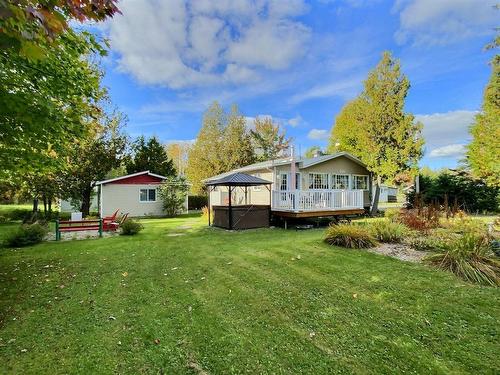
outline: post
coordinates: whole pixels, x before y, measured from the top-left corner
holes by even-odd
[[[99,237],[102,237],[103,233],[103,220],[101,217],[99,220]]]
[[[249,204],[248,203],[247,198],[247,186],[245,186],[245,205]]]
[[[211,226],[211,208],[210,197],[212,189],[212,186],[208,186],[208,195],[207,199],[208,211],[208,226]]]
[[[232,190],[231,186],[228,186],[229,192],[229,199],[228,212],[229,230],[232,230]]]
[[[59,223],[59,219],[57,219],[55,224],[56,224],[55,230],[56,232],[56,241],[59,241],[60,239],[60,232]]]

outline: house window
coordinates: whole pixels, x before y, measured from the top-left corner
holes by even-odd
[[[283,191],[287,191],[288,189],[288,174],[284,173],[278,175],[278,180],[279,190]]]
[[[295,184],[295,188],[296,190],[300,190],[301,188],[301,175],[300,173],[296,173]]]
[[[317,189],[324,190],[329,188],[328,180],[329,175],[326,173],[309,173],[309,189]]]
[[[349,175],[347,174],[336,174],[332,175],[332,187],[333,189],[344,190],[349,189]]]
[[[140,189],[140,202],[155,202],[156,200],[156,189]]]
[[[353,178],[353,189],[366,190],[368,190],[368,176],[364,175],[354,175]]]

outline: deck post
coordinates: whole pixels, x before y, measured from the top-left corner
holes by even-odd
[[[59,241],[60,239],[59,221],[59,219],[57,219],[55,225],[56,225],[55,229],[56,235],[56,241]]]

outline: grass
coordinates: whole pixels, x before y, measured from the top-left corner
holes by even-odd
[[[407,263],[361,250],[345,250],[322,243],[324,230],[299,231],[272,229],[230,232],[205,227],[197,217],[175,219],[143,220],[145,229],[136,236],[42,244],[21,249],[0,249],[0,373],[34,374],[39,373],[147,373],[192,374],[202,369],[210,374],[231,373],[315,374],[342,373],[499,373],[500,289],[469,284],[446,272],[418,264]],[[12,229],[9,225],[0,225],[0,233]]]

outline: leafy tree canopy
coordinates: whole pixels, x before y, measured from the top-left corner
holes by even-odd
[[[204,115],[202,126],[195,142],[189,151],[188,162],[186,173],[192,185],[192,191],[195,193],[202,193],[204,188],[202,181],[207,178],[230,170],[239,167],[250,164],[255,161],[253,149],[250,138],[245,126],[245,119],[239,112],[236,106],[232,107],[230,112],[226,113],[220,104],[215,101],[207,110]]]
[[[363,161],[371,172],[375,175],[377,187],[372,211],[377,209],[379,189],[382,181],[392,181],[399,175],[406,172],[415,173],[418,167],[418,162],[422,154],[423,140],[421,136],[422,123],[415,122],[413,115],[404,111],[405,100],[410,86],[409,80],[402,74],[399,61],[395,60],[389,52],[385,52],[380,62],[369,74],[364,84],[364,90],[359,96],[345,106],[336,119],[331,135],[329,147],[329,152],[342,151],[347,151],[355,155]]]
[[[47,53],[51,52],[52,48],[58,48],[54,44],[61,42],[60,36],[73,34],[68,22],[72,20],[83,22],[88,21],[101,21],[119,12],[116,4],[118,0],[19,0],[15,1],[7,0],[0,0],[0,50],[20,55],[31,60],[43,59]]]
[[[129,174],[140,172],[148,170],[153,173],[167,177],[176,175],[176,171],[172,161],[168,156],[167,152],[163,146],[155,136],[147,140],[142,136],[141,136],[132,143],[132,154],[126,163],[126,169]]]
[[[481,112],[476,115],[475,120],[470,129],[472,140],[468,147],[466,158],[467,163],[476,177],[482,178],[488,185],[493,186],[500,187],[500,80],[500,54],[496,54],[491,62],[492,68],[492,72],[490,80],[485,89],[482,104]],[[498,35],[495,41],[488,47],[493,48],[498,48],[500,44],[500,38]]]
[[[105,96],[105,91],[100,87],[101,73],[97,65],[90,62],[87,57],[97,51],[92,35],[85,33],[61,36],[60,43],[49,51],[43,60],[30,61],[16,54],[10,54],[6,51],[0,51],[0,160],[3,167],[0,175],[30,172],[53,168],[60,168],[68,151],[79,138],[84,137],[88,129],[86,124],[93,118],[97,118],[102,110],[96,103]]]
[[[253,144],[259,159],[263,161],[278,158],[289,146],[291,139],[287,138],[285,133],[280,131],[280,126],[274,123],[272,119],[268,117],[261,118],[257,117],[254,122],[255,129],[250,130]]]
[[[320,146],[310,146],[305,152],[304,156],[307,158],[312,158],[318,155],[319,154],[323,154]]]

